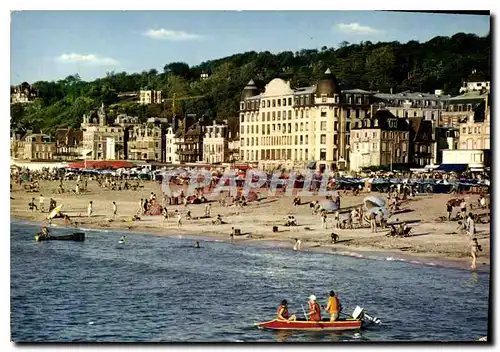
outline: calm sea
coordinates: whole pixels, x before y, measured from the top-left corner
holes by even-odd
[[[192,239],[130,234],[125,245],[118,244],[121,233],[110,231],[86,231],[86,242],[67,241],[35,242],[33,237],[40,227],[14,220],[11,224],[11,336],[13,341],[172,342],[205,342],[300,341],[304,342],[357,341],[471,341],[487,334],[488,313],[489,273],[474,273],[464,270],[418,265],[408,262],[355,258],[337,255],[307,252],[295,252],[284,249],[200,240],[202,248],[194,249]],[[339,296],[345,311],[351,312],[358,304],[383,321],[382,326],[371,326],[359,332],[335,333],[281,333],[256,329],[252,323],[273,319],[280,300],[287,299],[292,313],[301,314],[301,305],[307,306],[307,296],[315,294],[323,305],[328,292],[334,289]],[[53,229],[54,234],[68,233],[63,229]]]

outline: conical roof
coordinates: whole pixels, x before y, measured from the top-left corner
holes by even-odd
[[[258,95],[260,92],[255,83],[252,78],[248,83],[243,90],[241,98],[242,101],[248,98]]]
[[[340,94],[340,89],[336,77],[332,73],[329,67],[318,82],[316,92],[316,97],[321,97],[324,93],[328,97],[332,97],[336,94]]]

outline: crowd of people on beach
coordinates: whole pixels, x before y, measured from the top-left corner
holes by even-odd
[[[337,230],[356,230],[369,227],[372,234],[387,230],[386,235],[392,237],[408,237],[412,229],[404,222],[394,221],[389,223],[387,219],[401,211],[401,206],[418,195],[418,188],[405,182],[389,186],[386,201],[389,217],[381,209],[371,211],[362,205],[342,210],[340,206],[341,196],[345,196],[350,189],[355,195],[361,192],[372,193],[370,185],[342,186],[334,184],[336,174],[330,174],[328,184],[331,186],[323,201],[316,200],[308,204],[313,215],[318,216],[318,226],[323,230],[334,229],[330,234],[333,243],[337,243],[339,236]],[[132,180],[125,175],[107,173],[97,174],[88,174],[58,169],[31,170],[24,168],[11,168],[11,182],[22,186],[25,192],[39,192],[38,203],[33,196],[27,206],[31,212],[46,212],[45,197],[40,192],[40,180],[55,182],[58,187],[54,190],[43,190],[52,194],[49,203],[48,211],[49,213],[57,206],[53,194],[71,192],[78,195],[88,192],[88,183],[94,181],[102,190],[119,191],[137,191],[144,187],[143,180]],[[142,216],[163,216],[163,224],[168,223],[169,218],[175,218],[177,227],[182,227],[183,220],[192,221],[212,218],[212,205],[203,194],[207,189],[199,188],[189,195],[185,195],[184,191],[185,188],[163,194],[159,198],[153,191],[148,198],[140,198],[138,209],[130,220],[140,221]],[[459,231],[468,235],[471,241],[477,241],[475,227],[484,218],[483,214],[472,213],[473,204],[468,205],[462,197],[446,203],[446,221],[457,221]],[[252,199],[246,198],[242,187],[238,187],[236,192],[225,191],[220,194],[218,204],[224,207],[244,207],[259,198],[258,192],[253,190]],[[353,176],[376,177],[389,177],[454,180],[461,176],[452,173],[433,172],[429,173],[378,173],[359,174]],[[476,209],[489,211],[489,194],[480,194]],[[112,200],[109,204],[111,222],[118,217],[118,203]],[[203,215],[195,216],[188,206],[205,203]],[[185,175],[173,179],[172,184],[188,186],[190,178]],[[284,226],[300,226],[294,215],[289,215]],[[215,188],[221,175],[217,174],[212,177],[208,190]],[[90,201],[87,208],[87,217],[94,217],[94,202]],[[220,213],[209,224],[216,225],[225,224]],[[293,199],[293,206],[305,205],[300,196],[296,195]],[[314,195],[319,189],[319,182],[312,182],[309,189]],[[76,181],[74,190],[70,190],[64,185],[67,180]],[[186,212],[179,208],[170,213],[166,207],[184,205]],[[71,222],[68,215],[60,212],[54,217],[62,217],[67,222]],[[473,255],[475,259],[480,251],[473,245]],[[334,204],[334,208],[324,207],[326,200]],[[296,238],[295,247],[300,250],[300,240]],[[480,175],[475,178],[488,179],[487,175]],[[285,193],[286,186],[276,187]],[[270,185],[268,181],[262,186],[263,190]],[[231,240],[234,240],[234,233],[231,233]],[[454,208],[458,209],[454,214]]]

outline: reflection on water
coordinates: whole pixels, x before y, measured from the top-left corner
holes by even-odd
[[[472,280],[474,283],[478,283],[479,282],[478,273],[476,272],[472,272]]]

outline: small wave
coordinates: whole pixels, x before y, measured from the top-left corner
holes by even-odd
[[[427,263],[425,263],[431,266],[436,266],[436,264],[431,262]]]
[[[102,232],[107,233],[111,231],[109,230],[101,229],[85,228],[77,228],[78,230],[85,231],[98,232]]]
[[[386,257],[386,260],[389,261],[393,261],[396,260],[392,257]]]
[[[419,261],[412,260],[411,262],[410,260],[410,263],[417,264],[423,264]]]

